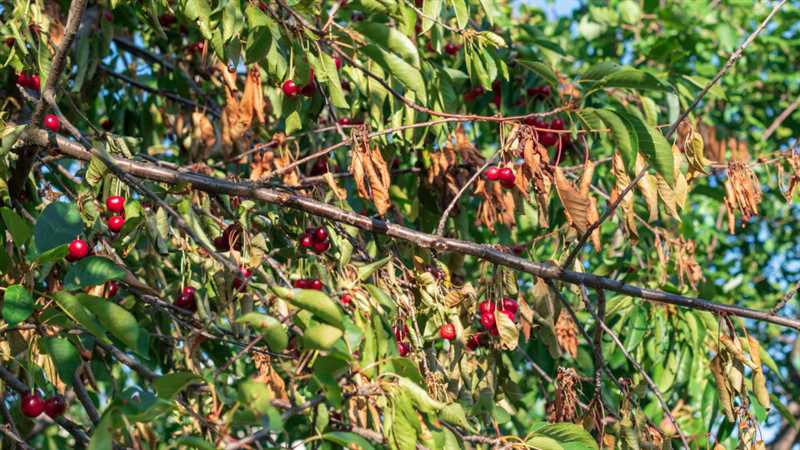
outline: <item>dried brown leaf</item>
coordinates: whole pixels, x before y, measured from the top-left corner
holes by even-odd
[[[569,313],[564,309],[562,309],[559,316],[558,320],[555,325],[556,337],[560,347],[574,358],[577,356],[578,341],[576,324]]]
[[[582,234],[586,231],[591,223],[589,219],[591,204],[589,197],[578,191],[572,183],[567,180],[560,168],[556,168],[555,173],[556,190],[561,201],[564,206],[567,218],[572,225]]]

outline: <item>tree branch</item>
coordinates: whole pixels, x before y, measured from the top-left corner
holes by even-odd
[[[679,116],[670,127],[665,135],[666,140],[670,138],[680,124],[694,109],[709,91],[738,60],[742,56],[745,49],[762,31],[786,0],[780,0],[761,23],[731,55],[719,72],[704,87],[697,95],[692,102]],[[582,249],[593,232],[614,213],[626,196],[640,181],[651,167],[648,162],[631,182],[606,209],[601,217],[595,222],[590,225],[580,238],[570,253],[562,266],[564,269],[571,267],[573,262]]]
[[[410,242],[421,247],[434,249],[440,252],[453,252],[471,256],[550,280],[555,279],[570,283],[619,293],[655,302],[708,311],[719,314],[736,316],[768,322],[800,330],[800,321],[748,308],[715,303],[704,299],[685,296],[658,290],[629,285],[617,280],[592,274],[564,270],[554,265],[526,260],[498,250],[491,246],[419,232],[406,227],[341,209],[300,195],[257,186],[248,182],[237,182],[211,177],[188,171],[180,171],[121,158],[112,161],[121,170],[134,176],[168,184],[185,183],[195,189],[213,193],[233,195],[262,201],[280,206],[299,210],[375,233]],[[88,161],[93,155],[80,145],[58,135],[55,139],[56,150],[77,159]],[[21,137],[27,142],[39,145],[50,145],[47,132],[29,127]]]
[[[777,116],[765,131],[762,136],[762,140],[764,141],[768,140],[771,136],[777,129],[800,105],[800,96],[798,96],[790,105]]]

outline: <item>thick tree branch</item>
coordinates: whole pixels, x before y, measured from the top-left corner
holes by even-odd
[[[761,23],[731,55],[724,65],[696,96],[692,102],[679,116],[672,124],[665,135],[666,139],[670,138],[680,124],[694,109],[710,90],[722,77],[741,57],[744,51],[764,29],[786,0],[781,0],[776,4],[768,15]],[[629,192],[637,185],[651,167],[649,163],[643,168],[630,183],[606,209],[601,217],[595,222],[590,225],[580,238],[561,267],[566,269],[570,268],[576,257],[581,251],[594,230],[600,227],[602,223],[611,217]]]
[[[658,290],[629,285],[617,280],[592,274],[563,270],[557,266],[531,261],[502,252],[491,246],[419,232],[406,227],[341,209],[300,195],[258,186],[248,182],[237,182],[211,177],[188,171],[180,171],[116,157],[114,164],[123,171],[137,177],[170,184],[185,183],[195,189],[212,193],[233,195],[262,201],[299,210],[334,221],[341,222],[375,233],[410,242],[421,247],[434,249],[440,252],[452,252],[472,256],[546,279],[555,279],[570,283],[615,292],[656,302],[764,321],[800,330],[800,321],[738,306],[720,304],[699,298],[689,297]],[[77,159],[88,161],[93,155],[80,145],[61,136],[54,138],[57,151]],[[26,142],[43,146],[51,144],[45,131],[29,127],[22,136]]]

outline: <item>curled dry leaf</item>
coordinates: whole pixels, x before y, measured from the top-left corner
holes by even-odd
[[[569,222],[581,235],[586,232],[590,225],[599,219],[596,203],[588,194],[588,190],[591,177],[591,170],[584,171],[590,175],[582,178],[590,180],[581,182],[581,190],[576,189],[574,185],[566,179],[561,169],[557,167],[555,173],[556,190],[565,209],[565,213]],[[596,250],[600,249],[599,233],[599,229],[595,229],[592,234],[592,240]]]
[[[716,134],[716,130],[713,126],[709,126],[703,123],[699,123],[697,128],[705,144],[704,147],[704,153],[707,158],[716,163],[721,163],[725,161],[726,148],[725,143],[718,140]]]
[[[225,87],[226,97],[226,103],[222,113],[222,130],[223,152],[226,157],[237,155],[248,148],[251,140],[250,131],[255,116],[261,124],[265,122],[264,103],[259,70],[257,66],[253,66],[248,72],[244,90],[240,99],[237,100],[235,78],[232,84],[226,79]],[[223,74],[228,72],[224,69]]]
[[[427,174],[427,182],[442,192],[442,200],[444,204],[449,204],[461,188],[471,177],[473,172],[483,165],[485,160],[478,150],[469,140],[463,129],[460,125],[455,131],[452,139],[441,147],[439,151],[430,153],[431,164]]]
[[[532,127],[526,126],[520,129],[520,140],[523,160],[524,160],[522,175],[532,185],[537,206],[540,226],[547,228],[549,222],[547,214],[550,193],[552,189],[553,179],[553,175],[547,150],[536,139],[536,135]],[[527,188],[524,192],[527,194]]]
[[[567,422],[574,422],[577,418],[577,395],[576,388],[580,380],[578,374],[574,369],[570,368],[559,367],[557,370],[556,381],[555,400],[547,404],[548,421],[552,423]]]
[[[65,27],[61,15],[61,10],[59,2],[49,1],[44,3],[44,13],[49,22],[48,32],[50,40],[54,46],[59,46],[64,35]]]
[[[710,370],[711,370],[715,380],[715,386],[717,390],[721,406],[726,416],[730,422],[735,422],[735,418],[732,395],[732,390],[723,372],[722,363],[719,352],[710,362]]]
[[[516,216],[514,213],[516,206],[514,196],[511,190],[503,189],[499,183],[488,183],[484,180],[480,178],[475,181],[475,194],[480,196],[483,200],[479,207],[476,220],[476,224],[482,224],[493,232],[495,224],[499,222],[506,226],[511,227],[516,224]]]
[[[191,157],[193,161],[205,161],[211,154],[217,144],[217,137],[212,123],[204,113],[196,111],[192,113],[192,138],[190,150]]]
[[[615,202],[619,194],[625,187],[629,185],[631,181],[630,177],[625,169],[623,160],[619,152],[615,152],[612,161],[612,173],[615,178],[615,184],[612,189],[610,202]],[[620,203],[620,210],[623,216],[626,230],[634,241],[638,240],[638,229],[636,223],[636,217],[634,209],[634,192],[632,189]]]
[[[274,394],[276,399],[288,400],[288,397],[285,386],[285,382],[275,370],[271,364],[271,359],[269,355],[266,355],[259,352],[254,352],[252,358],[258,372],[257,380],[266,384]]]
[[[576,324],[569,313],[564,309],[562,309],[555,325],[555,332],[558,343],[562,350],[569,354],[574,358],[577,356],[578,341]]]
[[[350,171],[354,178],[359,196],[366,199],[372,200],[379,214],[384,215],[391,206],[389,191],[391,180],[387,165],[378,147],[370,147],[366,126],[354,127],[351,136],[353,142]]]
[[[287,166],[292,163],[294,160],[287,144],[282,144],[275,150],[270,150],[255,153],[250,165],[251,169],[250,178],[251,181],[257,181],[275,171]],[[283,183],[289,186],[299,185],[300,179],[298,170],[295,168],[282,174],[282,179]],[[280,140],[280,136],[276,139]]]
[[[677,206],[674,191],[664,179],[661,175],[657,174],[655,175],[658,195],[661,199],[668,214],[674,218],[679,222],[681,221],[680,215],[677,210]]]
[[[727,172],[728,176],[724,184],[726,193],[724,201],[728,215],[729,231],[735,233],[735,223],[734,210],[737,209],[742,214],[744,221],[748,221],[751,217],[758,214],[758,204],[760,203],[762,196],[760,184],[758,178],[748,164],[744,162],[732,160],[728,164]]]
[[[795,188],[800,184],[800,153],[791,150],[786,157],[792,172],[790,176],[788,188],[785,183],[785,170],[782,163],[777,164],[778,176],[778,181],[779,187],[787,202],[791,202],[792,200]]]
[[[675,255],[676,264],[678,268],[679,282],[682,287],[686,279],[692,288],[696,289],[698,283],[704,279],[702,270],[695,257],[695,242],[691,240],[686,240],[682,237],[675,241],[673,250]]]

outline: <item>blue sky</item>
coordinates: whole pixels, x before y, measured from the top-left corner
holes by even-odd
[[[528,0],[527,3],[541,8],[552,18],[558,15],[564,15],[568,14],[580,4],[580,0]]]

